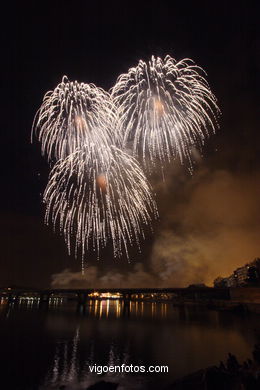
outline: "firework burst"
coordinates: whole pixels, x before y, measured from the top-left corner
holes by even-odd
[[[161,167],[168,161],[178,158],[183,162],[187,159],[191,165],[193,147],[201,146],[210,132],[215,130],[219,111],[215,97],[211,91],[201,68],[188,59],[177,62],[168,55],[163,59],[153,56],[149,62],[139,61],[138,65],[119,77],[110,94],[92,84],[70,82],[65,75],[60,83],[53,91],[47,92],[34,120],[33,130],[41,144],[42,154],[46,155],[50,163],[54,163],[44,195],[44,202],[46,206],[45,222],[52,224],[64,237],[70,253],[74,252],[76,256],[81,253],[83,270],[85,254],[91,246],[98,253],[112,240],[114,256],[128,255],[129,246],[135,244],[140,248],[140,239],[145,237],[146,226],[151,227],[153,218],[157,218],[157,210],[150,186],[136,159],[136,156],[148,170],[154,169],[158,162]]]
[[[52,91],[47,92],[44,97],[43,102],[35,118],[33,129],[42,145],[42,154],[46,154],[49,161],[54,160],[64,159],[72,153],[78,148],[88,146],[92,143],[99,144],[114,144],[117,136],[116,129],[118,128],[116,111],[109,94],[102,89],[97,87],[93,84],[87,84],[75,82],[70,82],[66,76],[64,76],[61,83]]]
[[[215,97],[211,91],[207,82],[203,75],[203,70],[197,66],[189,59],[184,59],[178,62],[168,55],[163,59],[153,56],[148,63],[140,60],[137,66],[129,69],[128,73],[120,75],[111,93],[121,120],[121,132],[123,140],[123,147],[129,149],[129,144],[134,156],[140,158],[146,168],[150,165],[154,166],[159,161],[161,165],[175,158],[179,158],[182,162],[187,159],[191,162],[191,150],[194,145],[202,145],[206,136],[208,136],[210,129],[214,131],[217,124],[216,118],[219,112]]]
[[[144,237],[144,224],[149,226],[153,215],[157,215],[156,205],[151,195],[150,187],[142,171],[134,158],[123,152],[114,146],[108,148],[104,145],[92,144],[88,147],[79,149],[63,160],[58,161],[51,172],[49,182],[44,194],[44,201],[46,205],[46,223],[50,221],[64,236],[70,253],[74,247],[76,256],[80,249],[83,259],[90,245],[99,252],[101,247],[105,246],[110,238],[113,242],[114,256],[121,256],[124,252],[128,257],[128,246],[136,243],[139,247],[139,236]]]

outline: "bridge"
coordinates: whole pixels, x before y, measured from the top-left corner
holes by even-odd
[[[152,299],[154,299],[169,295],[184,300],[194,300],[192,301],[220,299],[221,300],[229,300],[230,296],[229,289],[225,288],[197,287],[189,287],[185,288],[98,288],[76,289],[51,288],[49,289],[19,288],[4,288],[0,289],[0,296],[7,297],[9,302],[13,302],[18,301],[20,297],[31,295],[38,296],[41,302],[48,302],[51,297],[60,296],[60,295],[73,298],[77,300],[79,304],[85,304],[90,299],[112,299],[108,297],[102,297],[102,294],[116,294],[118,299],[120,299],[126,302],[132,300],[140,300],[144,299],[144,296],[150,294]]]

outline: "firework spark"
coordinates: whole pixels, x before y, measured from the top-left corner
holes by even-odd
[[[145,225],[151,226],[152,219],[157,216],[157,210],[148,181],[135,158],[138,157],[146,168],[154,168],[159,160],[161,166],[175,158],[179,158],[182,162],[188,158],[191,164],[193,147],[201,146],[211,130],[215,130],[219,110],[217,106],[216,99],[203,75],[203,70],[188,59],[177,62],[168,55],[163,59],[152,57],[149,62],[139,61],[138,65],[119,77],[110,94],[92,84],[70,82],[65,75],[61,83],[52,91],[47,93],[35,118],[33,129],[49,162],[56,162],[52,170],[44,195],[46,207],[45,222],[53,224],[54,228],[63,234],[70,254],[73,250],[76,256],[80,251],[84,269],[84,258],[90,246],[98,253],[111,240],[113,244],[114,256],[128,255],[128,248],[135,243],[140,249],[140,238],[144,237]]]
[[[146,168],[150,165],[154,166],[159,160],[161,165],[168,161],[178,157],[182,162],[187,159],[191,162],[191,148],[195,145],[203,145],[205,137],[209,135],[209,129],[215,130],[217,123],[216,118],[219,112],[215,97],[211,91],[206,80],[202,75],[204,71],[189,59],[184,59],[178,62],[168,55],[163,59],[153,56],[148,63],[140,60],[137,66],[129,69],[128,73],[120,75],[111,92],[113,100],[117,106],[122,124],[121,131],[123,138],[123,147],[128,149],[130,144],[133,155],[140,158]]]
[[[78,148],[88,146],[93,142],[97,144],[110,144],[115,143],[116,136],[117,122],[116,111],[109,94],[102,89],[97,87],[93,84],[87,84],[75,82],[70,82],[66,76],[64,76],[61,83],[52,91],[47,92],[44,97],[42,105],[38,111],[34,123],[33,129],[42,145],[42,154],[46,154],[50,162],[53,159],[57,160],[66,158]]]
[[[144,235],[144,225],[151,226],[150,222],[153,216],[157,214],[156,206],[151,194],[150,186],[135,159],[114,146],[108,148],[104,145],[91,144],[88,148],[84,147],[76,151],[63,160],[57,162],[50,175],[50,179],[44,194],[44,201],[46,205],[46,223],[51,221],[64,235],[70,253],[74,247],[76,256],[80,249],[83,259],[90,244],[99,254],[100,249],[106,245],[109,239],[112,239],[115,258],[125,253],[128,257],[128,246],[136,243],[139,247],[139,237]]]

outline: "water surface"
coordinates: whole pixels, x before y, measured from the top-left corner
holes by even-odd
[[[7,304],[3,299],[0,308],[0,323],[1,369],[2,373],[0,387],[6,389],[59,389],[61,385],[68,389],[84,389],[101,380],[120,383],[118,389],[162,389],[177,378],[225,359],[228,352],[234,353],[240,361],[250,357],[254,343],[259,341],[259,316],[246,316],[225,312],[209,311],[197,306],[175,307],[169,303],[131,302],[129,308],[119,301],[90,301],[87,306],[77,306],[77,302],[69,302],[54,300],[48,305],[39,305],[38,301],[21,301],[15,304]],[[143,374],[106,374],[102,376],[90,373],[89,365],[132,365],[157,366],[168,365],[169,373]]]

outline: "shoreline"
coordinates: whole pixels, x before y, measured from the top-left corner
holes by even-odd
[[[252,359],[249,358],[241,364],[237,360],[236,356],[229,353],[226,362],[220,361],[219,366],[210,366],[204,369],[201,369],[193,373],[187,375],[177,380],[172,384],[166,387],[165,390],[205,390],[203,389],[212,390],[235,390],[239,389],[252,390],[257,390],[260,386],[260,344],[255,344],[254,349],[252,352]]]

